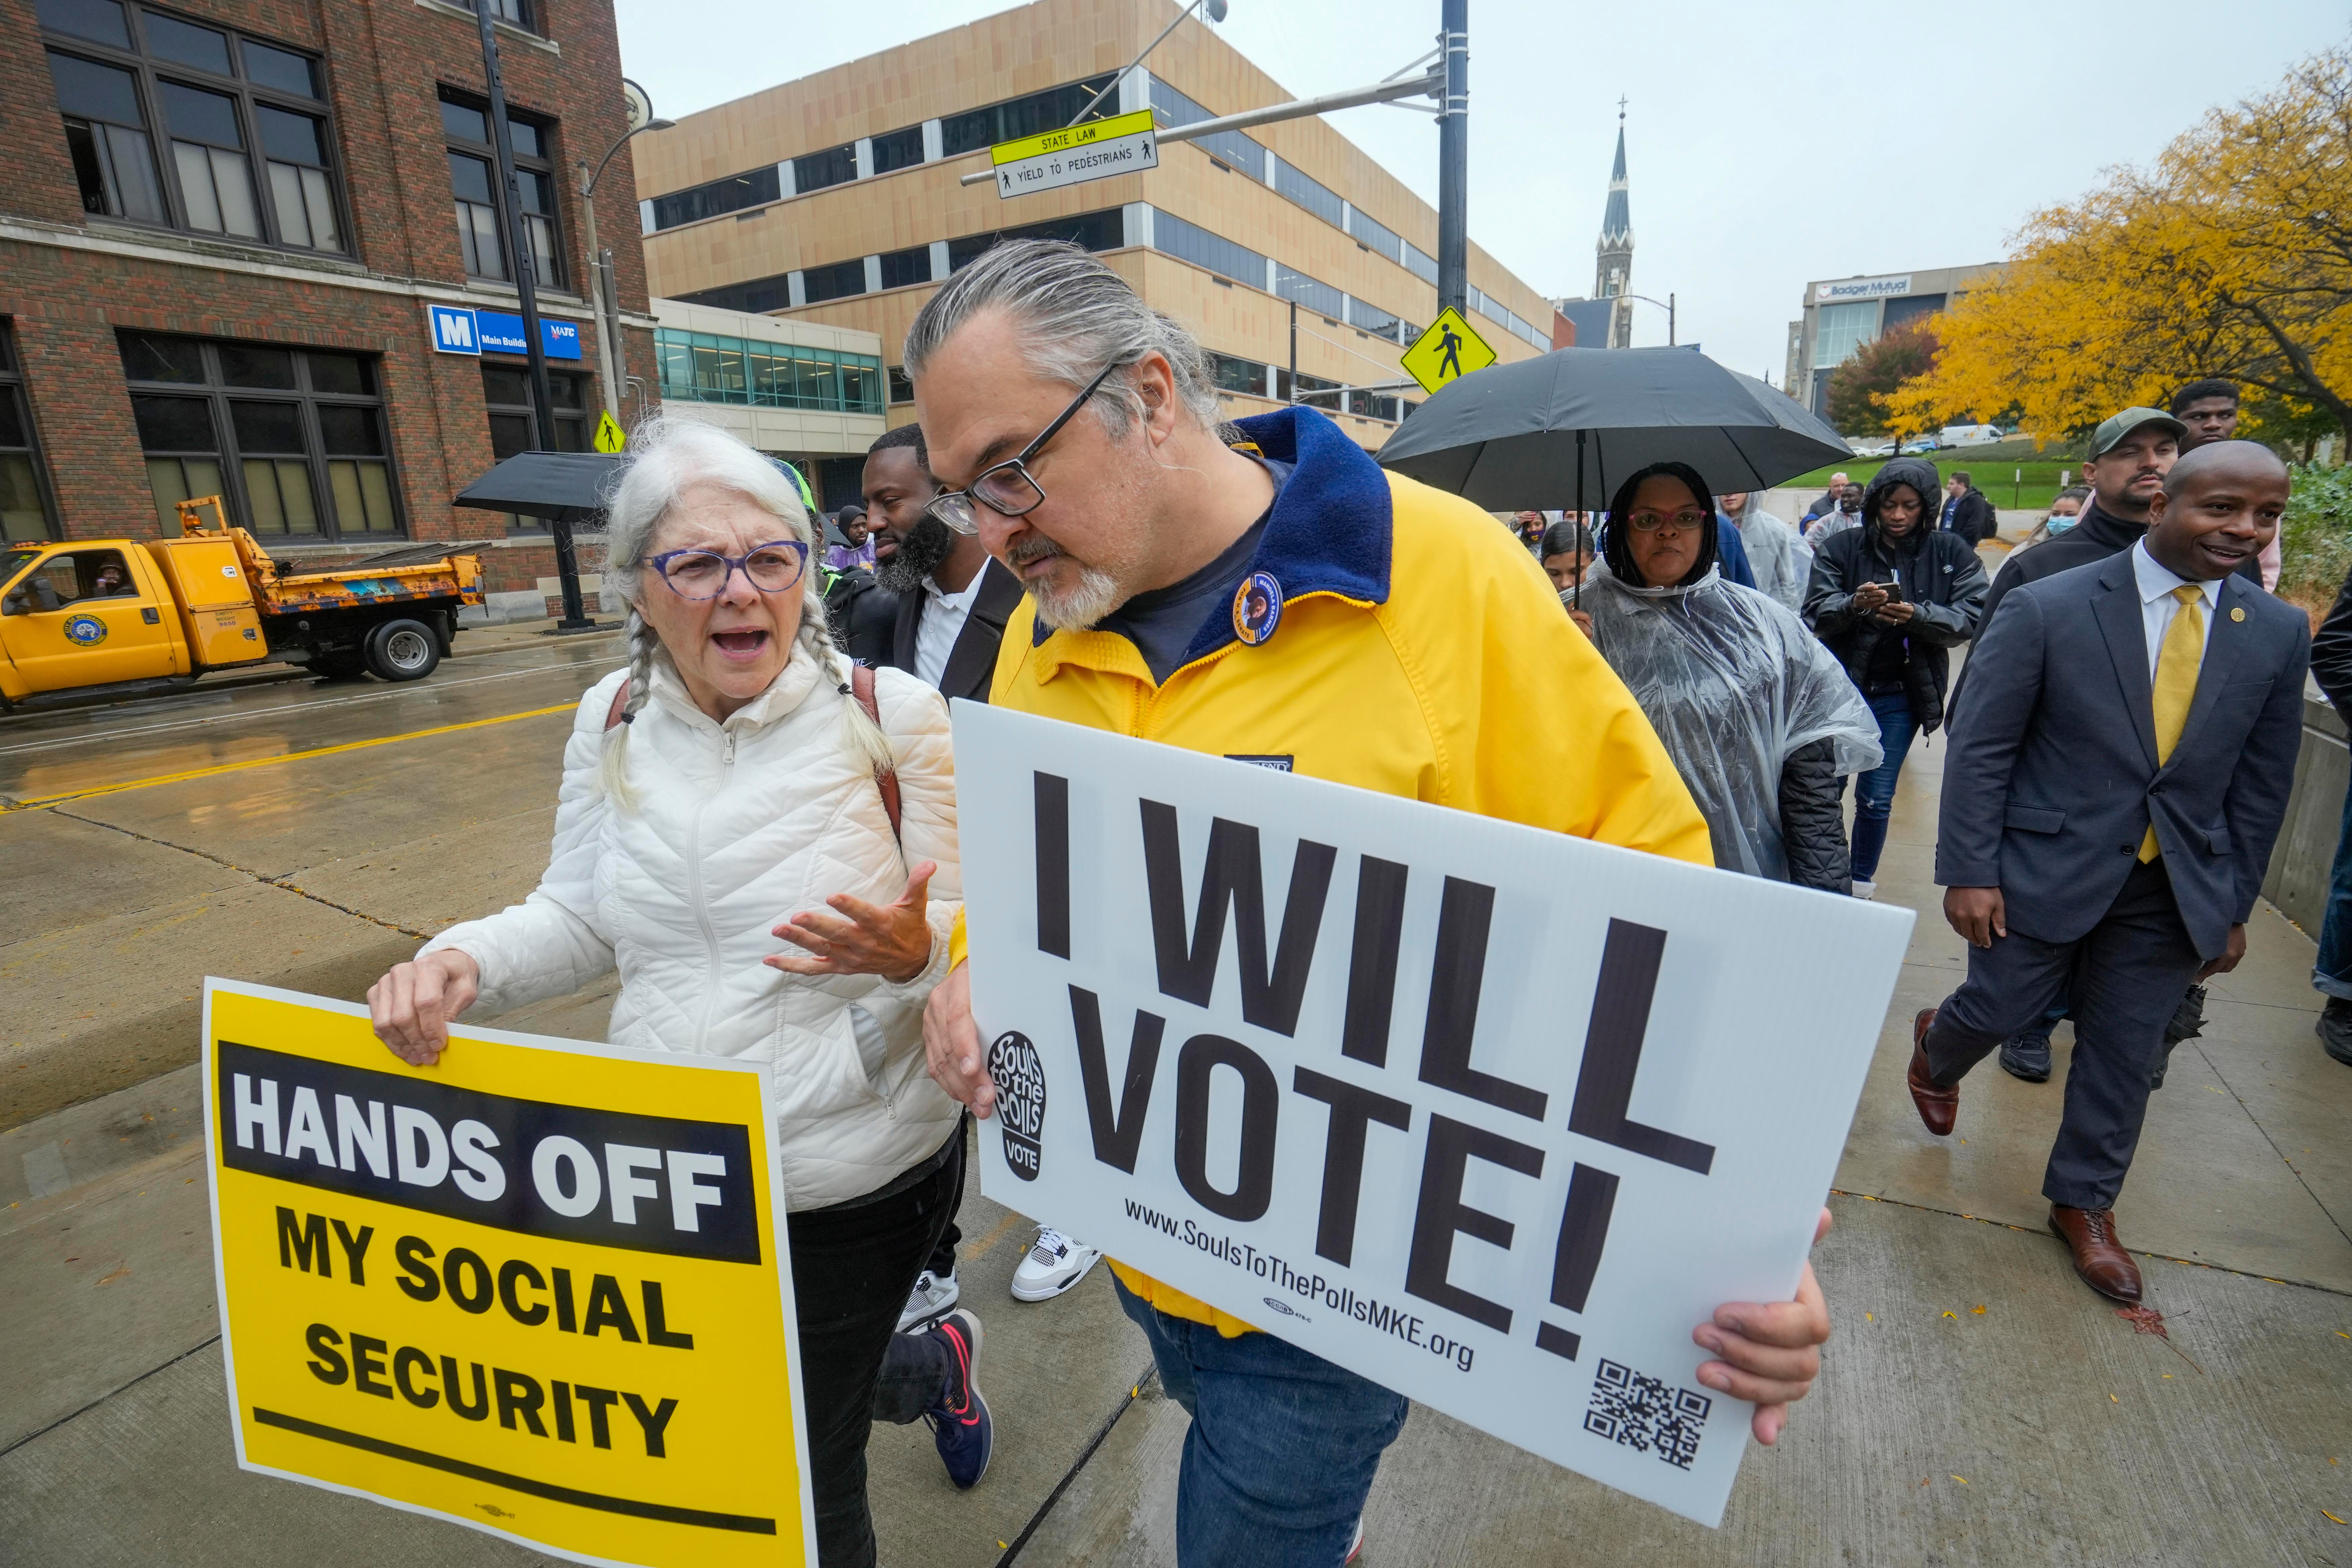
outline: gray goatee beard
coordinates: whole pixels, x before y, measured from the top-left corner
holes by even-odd
[[[1009,552],[1010,563],[1016,570],[1040,560],[1066,557],[1078,571],[1078,581],[1069,587],[1055,587],[1041,580],[1030,580],[1025,584],[1039,619],[1054,629],[1085,629],[1092,627],[1118,607],[1127,595],[1112,574],[1077,562],[1058,546],[1042,538],[1034,538],[1015,545]]]

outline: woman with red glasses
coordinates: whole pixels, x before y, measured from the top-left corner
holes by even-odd
[[[1716,861],[1723,868],[1842,894],[1851,891],[1840,801],[1842,778],[1874,767],[1880,760],[1879,726],[1838,663],[1791,611],[1766,594],[1724,580],[1716,556],[1721,523],[1704,479],[1685,464],[1665,463],[1641,469],[1619,487],[1602,541],[1602,559],[1590,569],[1573,618],[1588,634],[1648,717],[1707,822]]]

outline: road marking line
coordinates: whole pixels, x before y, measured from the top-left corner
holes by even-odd
[[[209,777],[244,770],[325,756],[559,713],[577,711],[577,701],[486,719],[431,728],[399,734],[191,770],[22,800],[0,800],[0,812],[33,809],[77,800]]]
[[[0,745],[0,756],[74,745],[106,742],[127,737],[186,728],[275,718],[322,709],[438,693],[474,684],[564,672],[582,668],[578,662],[562,662],[426,684],[397,686],[389,690],[375,690],[347,696],[253,708],[131,728],[95,731],[90,732]],[[588,661],[590,667],[616,668],[626,659]],[[234,692],[223,692],[223,700]]]

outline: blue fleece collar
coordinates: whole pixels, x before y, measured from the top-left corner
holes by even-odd
[[[1390,592],[1393,526],[1391,494],[1384,470],[1329,419],[1312,408],[1296,405],[1236,422],[1241,432],[1267,458],[1296,466],[1277,493],[1270,520],[1246,574],[1268,574],[1280,584],[1284,603],[1324,593],[1367,604],[1384,604]],[[1185,650],[1188,664],[1237,640],[1230,614],[1213,615]]]
[[[1385,472],[1328,417],[1302,405],[1237,421],[1235,426],[1265,459],[1294,466],[1286,480],[1281,482],[1258,549],[1241,577],[1267,573],[1279,584],[1284,604],[1315,594],[1330,594],[1362,603],[1383,604],[1389,595],[1393,524],[1391,496]],[[1185,649],[1181,668],[1237,640],[1228,612],[1213,612]],[[1040,620],[1033,627],[1033,646],[1041,647],[1057,634]]]

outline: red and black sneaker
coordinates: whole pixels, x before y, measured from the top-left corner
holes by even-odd
[[[976,1384],[976,1367],[984,1332],[981,1321],[971,1310],[956,1310],[924,1332],[940,1340],[948,1349],[954,1368],[940,1401],[923,1413],[934,1432],[935,1445],[952,1483],[965,1490],[977,1484],[985,1473],[992,1449],[992,1425],[987,1405]]]

